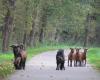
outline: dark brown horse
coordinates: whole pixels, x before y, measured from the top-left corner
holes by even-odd
[[[25,69],[25,65],[27,57],[27,52],[23,49],[21,48],[20,52],[21,56],[21,65],[23,69]]]
[[[14,63],[15,69],[21,69],[21,68],[25,69],[25,64],[27,56],[26,52],[23,48],[23,45],[11,45],[13,46],[9,46],[13,48],[14,58]]]
[[[70,62],[70,67],[72,67],[72,63],[73,59],[74,49],[72,48],[69,49],[71,50],[70,53],[68,55],[68,67]]]
[[[80,53],[79,52],[80,48],[76,48],[76,52],[73,54],[74,66],[75,66],[79,65],[77,63],[79,62],[80,64],[80,60],[79,56],[80,58]]]
[[[88,49],[84,49],[84,52],[80,52],[80,57],[81,65],[84,64],[85,64],[86,67],[86,54]]]
[[[18,44],[16,44],[9,47],[12,47],[14,55],[14,65],[15,69],[21,69],[21,59],[20,48]]]

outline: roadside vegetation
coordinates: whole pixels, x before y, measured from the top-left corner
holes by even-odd
[[[89,49],[88,54],[87,58],[88,56],[88,61],[93,65],[91,66],[95,66],[93,67],[99,70],[100,70],[100,48],[91,48],[92,49]]]

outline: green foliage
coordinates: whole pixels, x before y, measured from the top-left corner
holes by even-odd
[[[2,78],[6,77],[13,72],[14,72],[14,68],[12,63],[11,65],[11,62],[3,62],[5,63],[1,63],[0,66],[0,79],[2,76]]]
[[[62,0],[25,0],[19,1],[21,0],[16,0],[15,5],[16,3],[14,12],[12,12],[12,14],[14,17],[12,29],[12,32],[10,38],[10,44],[17,43],[23,43],[27,46],[30,46],[31,43],[32,47],[37,45],[43,42],[59,42],[60,43],[65,42],[69,42],[74,45],[75,43],[77,44],[82,43],[83,46],[85,38],[86,30],[86,26],[88,30],[87,36],[88,40],[87,38],[88,45],[97,45],[100,41],[99,31],[95,31],[100,29],[99,28],[98,26],[100,26],[99,21],[100,23],[100,18],[98,14],[100,14],[100,9],[98,5],[98,1],[100,0]],[[0,0],[0,30],[2,33],[2,28],[4,25],[4,17],[6,16],[7,10],[8,9],[10,4],[5,0]],[[87,15],[89,14],[91,18],[91,16],[95,16],[97,20],[93,20],[87,21]],[[1,44],[2,43],[2,36],[0,32],[1,41],[0,39]],[[30,40],[31,38],[32,36],[32,40]],[[41,34],[42,36],[42,37],[40,36]],[[40,31],[43,30],[42,32]],[[40,40],[41,39],[42,39],[44,40]],[[39,41],[43,41],[41,42]]]
[[[90,48],[88,52],[88,56],[87,56],[89,61],[90,61],[91,64],[94,64],[92,65],[98,69],[100,69],[100,48],[92,48],[91,49]]]

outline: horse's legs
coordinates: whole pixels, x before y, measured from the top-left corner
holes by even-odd
[[[60,69],[61,71],[61,63],[59,61],[58,67],[58,71]]]
[[[62,65],[60,65],[60,69],[61,71],[63,67],[63,63],[59,63]]]
[[[63,62],[62,66],[63,64],[63,68],[65,71],[65,65],[64,67],[65,62]]]
[[[56,64],[57,64],[56,70],[59,70],[58,66],[59,68],[59,62],[57,60]]]
[[[23,62],[23,69],[25,69],[25,65],[26,59],[24,59]]]
[[[74,68],[76,65],[76,61],[74,59]]]
[[[82,66],[82,62],[83,61],[79,60],[79,66]]]
[[[64,69],[65,71],[64,62],[62,62],[60,66],[60,70]]]
[[[86,65],[86,58],[85,60],[85,67]]]
[[[76,68],[77,66],[77,59],[76,61]]]
[[[68,67],[69,65],[69,58],[68,60]]]
[[[70,60],[70,67],[72,67],[72,60]]]
[[[19,69],[18,68],[18,66],[14,63],[15,70]]]

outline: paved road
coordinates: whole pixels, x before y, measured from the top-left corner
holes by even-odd
[[[15,73],[10,76],[9,77],[7,80],[100,80],[100,73],[99,73],[94,70],[93,69],[90,65],[91,64],[87,64],[87,66],[85,67],[68,67],[67,64],[67,60],[65,64],[66,70],[64,71],[65,70],[61,71],[57,71],[55,70],[56,68],[56,62],[55,58],[56,54],[57,51],[47,51],[49,52],[45,52],[32,58],[31,60],[27,62],[26,66],[26,70],[25,71],[23,70],[16,71]],[[65,51],[65,55],[67,56],[69,52],[70,51]]]

